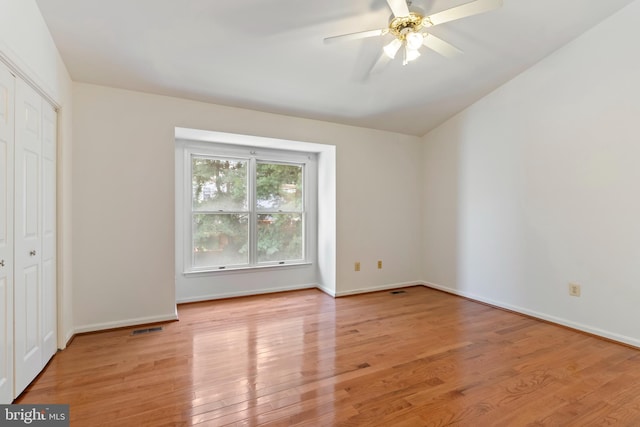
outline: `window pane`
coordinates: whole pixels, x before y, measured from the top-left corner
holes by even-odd
[[[303,253],[303,225],[302,214],[264,214],[258,215],[257,233],[258,237],[257,245],[258,251],[258,262],[265,262],[295,260],[301,260],[304,258]]]
[[[248,206],[247,197],[247,161],[234,159],[215,159],[193,156],[192,161],[192,197],[193,209],[197,211],[246,211]]]
[[[302,185],[303,169],[302,165],[289,165],[262,163],[258,163],[256,171],[256,190],[257,208],[264,210],[303,211]]]
[[[193,214],[193,267],[202,267],[247,264],[249,260],[248,241],[249,232],[248,221],[249,215],[227,214]]]

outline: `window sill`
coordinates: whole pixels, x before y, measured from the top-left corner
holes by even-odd
[[[303,262],[284,264],[278,264],[258,266],[228,268],[222,269],[200,270],[195,270],[185,271],[181,274],[185,276],[198,276],[216,274],[216,275],[228,273],[233,274],[248,273],[261,271],[275,269],[286,269],[306,267],[313,265],[313,262],[307,262],[303,261]]]

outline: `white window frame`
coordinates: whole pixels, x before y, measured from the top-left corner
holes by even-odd
[[[177,183],[176,191],[181,192],[175,200],[181,200],[182,208],[175,211],[179,214],[178,223],[183,225],[177,235],[179,247],[182,247],[182,271],[184,275],[207,273],[216,273],[267,268],[285,268],[294,266],[307,266],[316,262],[317,230],[317,155],[314,153],[223,143],[182,140],[176,140],[183,151],[182,171],[176,170]],[[264,262],[257,263],[257,215],[264,212],[257,209],[255,199],[255,189],[248,195],[249,213],[249,263],[240,265],[194,267],[192,257],[192,178],[191,174],[192,160],[194,156],[245,159],[249,161],[248,180],[255,182],[255,165],[260,162],[303,165],[303,213],[304,218],[303,239],[303,258],[299,260]]]

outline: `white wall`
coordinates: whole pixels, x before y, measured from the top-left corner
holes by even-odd
[[[0,49],[3,58],[13,65],[24,79],[34,84],[48,96],[56,102],[60,101],[66,88],[69,77],[52,38],[36,4],[35,0],[0,0]]]
[[[71,278],[71,191],[70,181],[71,177],[72,115],[71,79],[61,59],[46,25],[34,0],[0,0],[0,60],[8,64],[16,74],[37,88],[49,101],[58,106],[58,213],[58,266],[58,346],[63,349],[73,333],[72,294],[73,290]]]
[[[74,236],[73,245],[74,273],[74,320],[78,331],[93,330],[175,316],[174,216],[174,128],[181,127],[336,145],[337,205],[337,246],[336,291],[338,295],[389,287],[402,283],[415,283],[420,277],[420,241],[421,203],[415,192],[420,192],[421,139],[416,137],[264,113],[86,84],[75,83],[74,88],[74,148],[73,193]],[[357,273],[352,270],[354,261],[362,262],[362,270]],[[376,270],[377,259],[384,260],[384,269]]]
[[[640,31],[640,1],[635,2],[424,137],[424,278],[437,287],[639,346],[640,342],[640,267],[640,199],[638,195],[640,148],[640,56],[636,54]],[[582,284],[581,298],[568,296],[568,281]]]

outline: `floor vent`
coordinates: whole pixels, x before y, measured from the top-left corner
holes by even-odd
[[[154,332],[158,332],[163,330],[163,327],[159,326],[158,327],[154,327],[141,329],[133,330],[131,335],[139,335]]]
[[[390,294],[403,294],[407,292],[403,290],[394,290],[396,291],[391,291]]]

